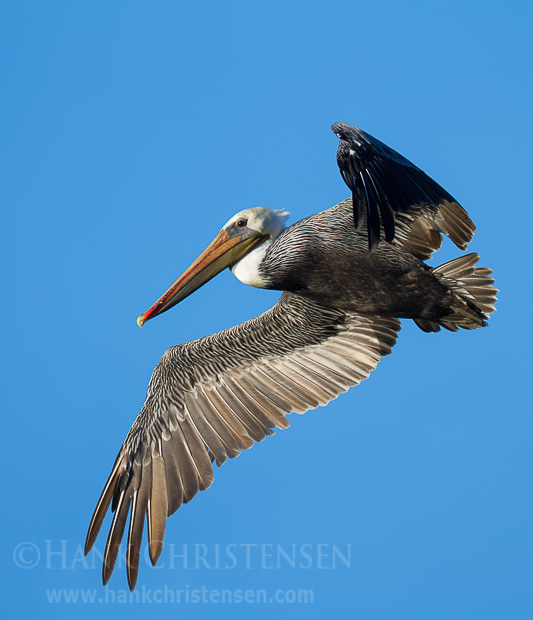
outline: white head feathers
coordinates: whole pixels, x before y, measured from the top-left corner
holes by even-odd
[[[234,223],[239,219],[243,218],[247,220],[247,228],[257,231],[270,236],[261,243],[234,265],[231,268],[232,273],[243,283],[254,287],[263,288],[267,285],[266,281],[259,272],[259,266],[265,255],[268,248],[285,228],[285,223],[290,213],[285,210],[274,210],[261,207],[254,207],[243,210],[232,217],[224,226],[223,230]]]
[[[269,234],[273,239],[279,235],[285,227],[285,222],[289,216],[289,212],[285,210],[279,210],[269,209],[262,207],[254,207],[243,210],[236,214],[223,226],[223,230],[239,219],[243,218],[247,220],[247,228],[255,230],[264,234]]]

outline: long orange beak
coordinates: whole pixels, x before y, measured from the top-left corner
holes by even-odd
[[[247,230],[243,235],[233,236],[227,231],[222,231],[193,263],[163,295],[143,314],[136,319],[140,328],[145,322],[169,309],[187,297],[227,267],[231,266],[237,262],[266,237],[255,231]]]

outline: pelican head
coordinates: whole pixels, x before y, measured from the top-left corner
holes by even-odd
[[[239,212],[228,221],[214,240],[178,279],[147,311],[138,317],[137,323],[140,327],[148,320],[166,311],[187,297],[227,267],[231,268],[233,272],[241,281],[254,286],[261,286],[261,282],[257,279],[257,266],[270,244],[284,230],[288,212],[281,210],[273,210],[261,207],[252,207]]]

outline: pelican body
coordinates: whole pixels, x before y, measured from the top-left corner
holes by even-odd
[[[420,258],[396,244],[382,243],[370,254],[366,242],[366,228],[354,234],[352,219],[352,200],[348,199],[333,208],[300,221],[283,231],[266,250],[257,267],[255,280],[264,288],[291,292],[321,304],[352,312],[415,319],[425,319],[438,322],[450,313],[450,290]],[[455,207],[454,213],[463,217],[463,232],[473,230],[473,225],[466,214]],[[239,278],[239,266],[231,269]],[[247,211],[237,215],[242,218]]]
[[[272,434],[274,428],[287,428],[289,412],[301,413],[327,403],[366,378],[383,356],[390,353],[400,329],[400,318],[411,319],[425,332],[484,327],[496,300],[490,269],[476,267],[479,257],[473,252],[433,269],[424,263],[440,246],[443,233],[464,251],[476,229],[466,212],[453,197],[409,161],[365,132],[338,122],[332,128],[341,140],[337,156],[341,173],[353,195],[334,207],[286,227],[287,212],[257,207],[246,209],[233,216],[203,253],[138,320],[138,326],[171,308],[227,267],[246,285],[283,291],[278,303],[260,316],[216,334],[168,348],[153,373],[143,407],[125,439],[97,505],[87,534],[86,554],[94,544],[109,506],[114,513],[103,561],[103,584],[111,577],[128,518],[127,573],[130,589],[135,588],[145,516],[147,520],[149,554],[154,566],[162,550],[166,518],[213,482],[213,462],[219,465]]]

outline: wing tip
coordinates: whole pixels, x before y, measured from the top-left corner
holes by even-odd
[[[122,447],[118,455],[111,472],[98,501],[89,525],[86,538],[84,552],[86,556],[89,553],[94,545],[99,534],[101,527],[114,495],[116,483],[119,477],[126,469],[126,462],[127,452]]]
[[[341,131],[344,124],[345,123],[339,122],[335,122],[331,125],[331,129],[334,134],[340,139],[342,139],[341,135]]]
[[[332,123],[331,128],[332,132],[341,140],[346,140],[350,133],[359,131],[357,128],[344,122],[339,121]]]

